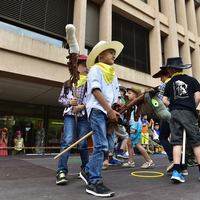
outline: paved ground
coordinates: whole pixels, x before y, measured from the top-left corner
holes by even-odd
[[[9,156],[0,156],[0,200],[36,200],[54,200],[58,199],[75,200],[81,200],[100,199],[89,194],[85,193],[86,185],[81,179],[77,179],[77,175],[80,169],[80,157],[76,154],[71,154],[69,161],[69,173],[67,177],[69,181],[67,185],[61,186],[56,186],[55,181],[56,170],[58,161],[53,159],[54,156],[50,155],[31,155]],[[168,164],[167,156],[151,156],[156,166],[145,171],[159,172],[164,173],[164,176],[157,178],[144,178],[132,176],[131,173],[137,171],[144,171],[139,167],[144,163],[144,159],[141,155],[135,157],[136,168],[121,168],[121,166],[110,166],[102,172],[104,184],[114,191],[115,191],[115,196],[108,199],[143,200],[200,200],[200,183],[198,179],[198,167],[188,167],[189,176],[185,177],[186,181],[185,183],[175,184],[170,180],[171,174],[167,174],[165,171]],[[155,174],[146,174],[150,176]]]

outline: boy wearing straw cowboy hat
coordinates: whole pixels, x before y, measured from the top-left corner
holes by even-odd
[[[200,176],[200,136],[198,122],[198,114],[196,108],[200,101],[200,87],[199,83],[195,78],[191,77],[184,73],[183,74],[183,69],[191,68],[192,64],[184,65],[181,57],[173,57],[167,59],[167,65],[160,68],[166,68],[171,76],[171,80],[166,84],[165,91],[163,97],[163,102],[169,109],[171,113],[171,118],[169,122],[170,126],[171,134],[171,144],[174,146],[173,151],[174,169],[173,174],[171,178],[174,182],[185,182],[185,180],[182,176],[180,166],[181,152],[183,141],[183,129],[185,129],[187,134],[187,143],[193,146],[194,153],[198,161],[199,171]],[[170,97],[170,103],[168,100]]]
[[[120,42],[114,41],[109,42],[101,41],[96,44],[90,53],[87,60],[87,66],[90,70],[88,75],[87,102],[86,106],[88,117],[90,121],[93,132],[93,138],[94,148],[91,160],[81,172],[80,175],[82,179],[86,182],[87,186],[86,192],[93,195],[101,197],[106,197],[113,196],[115,193],[105,186],[102,181],[102,177],[101,173],[102,169],[103,161],[108,158],[108,154],[113,151],[114,147],[114,132],[111,136],[107,134],[108,125],[107,121],[113,122],[117,122],[120,114],[112,109],[111,106],[118,101],[119,91],[118,81],[114,69],[111,65],[113,65],[115,60],[123,49],[123,46]]]

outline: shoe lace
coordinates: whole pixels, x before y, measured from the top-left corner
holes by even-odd
[[[98,180],[96,183],[96,187],[97,186],[102,190],[107,190],[108,189],[105,185],[104,187],[102,180]]]
[[[62,171],[61,171],[56,175],[59,176],[61,178],[65,177],[65,173]]]

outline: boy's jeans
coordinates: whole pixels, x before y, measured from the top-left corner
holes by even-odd
[[[86,173],[89,173],[89,182],[95,184],[98,180],[102,179],[102,175],[101,174],[103,162],[106,159],[108,159],[108,154],[113,151],[114,147],[114,131],[112,135],[107,135],[108,124],[105,123],[109,120],[108,119],[105,113],[104,114],[101,110],[94,108],[93,108],[90,115],[90,119],[91,125],[93,132],[93,140],[94,148],[92,156],[90,161],[86,166],[86,170],[85,168]]]
[[[73,144],[76,127],[75,118],[74,116],[66,115],[64,121],[64,134],[62,140],[60,153],[61,152],[63,151]],[[78,117],[77,120],[77,140],[81,139],[84,136],[89,132],[90,125],[86,118],[84,117]],[[82,162],[81,168],[84,168],[89,161],[89,153],[87,139],[85,139],[77,145],[78,150],[79,148],[80,155]],[[71,151],[68,151],[59,158],[57,173],[60,171],[64,171],[67,175],[68,171],[68,168],[67,163],[70,152]]]

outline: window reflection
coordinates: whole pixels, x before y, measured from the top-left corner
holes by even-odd
[[[0,20],[0,29],[1,29],[14,33],[27,37],[38,40],[42,42],[43,42],[54,45],[60,47],[64,46],[63,45],[63,42],[59,40],[43,35],[42,35],[38,33],[21,28],[13,25],[11,25],[7,23],[1,22]]]

